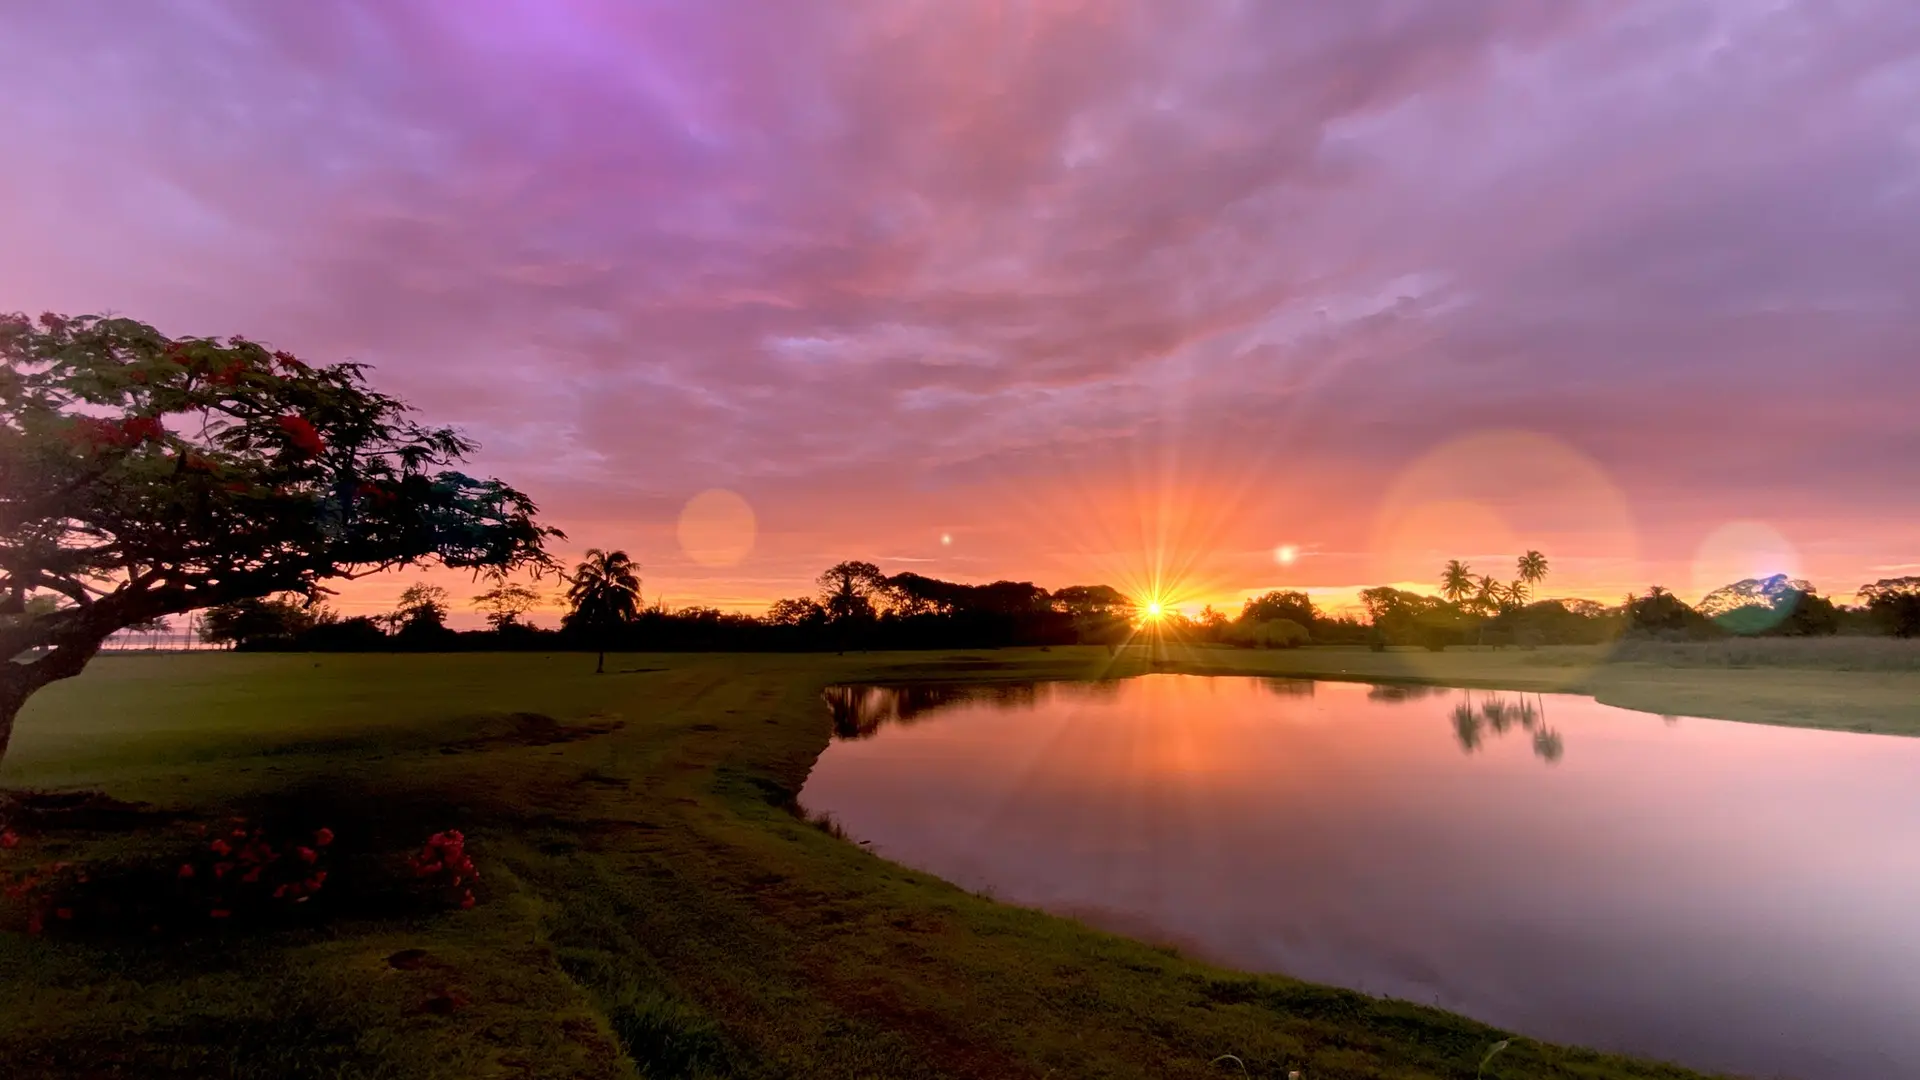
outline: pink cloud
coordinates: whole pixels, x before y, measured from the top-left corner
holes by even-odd
[[[548,2],[130,6],[100,0],[0,13],[0,134],[16,151],[0,161],[0,308],[118,309],[184,332],[242,331],[310,354],[371,361],[381,382],[484,441],[483,465],[527,486],[583,544],[628,544],[688,597],[786,593],[841,553],[955,559],[947,573],[1055,577],[1071,571],[1072,547],[1145,542],[1048,520],[1049,508],[1079,502],[1088,520],[1181,511],[1182,559],[1223,580],[1266,574],[1248,560],[1283,535],[1319,536],[1340,551],[1362,547],[1375,500],[1407,462],[1447,438],[1491,426],[1539,428],[1610,470],[1644,522],[1646,573],[1680,575],[1694,543],[1727,517],[1766,513],[1793,532],[1837,590],[1911,550],[1920,453],[1903,403],[1920,396],[1914,115],[1920,19],[1904,4],[1275,3],[796,4]],[[681,559],[671,536],[678,505],[710,485],[740,489],[767,525],[752,565],[725,579]],[[954,527],[973,530],[967,552],[913,552]]]

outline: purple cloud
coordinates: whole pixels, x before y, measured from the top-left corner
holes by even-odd
[[[1694,543],[1728,518],[1767,516],[1836,590],[1911,552],[1920,469],[1908,404],[1918,397],[1920,14],[1893,0],[1834,3],[1134,3],[411,2],[151,5],[79,1],[0,12],[0,308],[119,309],[181,332],[244,332],[312,355],[368,360],[382,383],[482,438],[484,464],[531,488],[584,543],[629,544],[682,594],[743,601],[795,590],[824,560],[893,551],[960,575],[1073,576],[1075,549],[1113,548],[1121,561],[1170,545],[1223,593],[1264,583],[1279,539],[1360,552],[1379,497],[1409,460],[1456,436],[1498,426],[1542,430],[1598,461],[1627,495],[1644,537],[1632,572],[1681,580]],[[728,573],[693,567],[675,549],[671,522],[685,498],[712,485],[740,489],[759,510],[763,538],[751,563]],[[1371,568],[1326,557],[1294,572],[1349,584]],[[1049,519],[1066,504],[1087,506],[1085,529]]]

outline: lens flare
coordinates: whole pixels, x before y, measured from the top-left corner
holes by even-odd
[[[1439,591],[1441,571],[1452,558],[1467,564],[1470,576],[1487,576],[1503,584],[1517,577],[1519,556],[1532,549],[1547,554],[1551,572],[1533,595],[1535,601],[1569,596],[1618,595],[1641,581],[1637,532],[1624,495],[1600,465],[1566,443],[1544,434],[1509,429],[1479,432],[1441,445],[1403,471],[1382,499],[1376,514],[1370,547],[1374,559],[1371,580],[1431,595]],[[1424,653],[1403,657],[1407,667],[1439,677],[1447,671],[1438,655]],[[1551,676],[1566,686],[1581,680],[1597,657],[1587,663],[1573,663]]]
[[[1705,538],[1696,551],[1691,569],[1694,600],[1722,586],[1748,579],[1762,579],[1778,573],[1792,578],[1801,576],[1801,563],[1797,551],[1790,541],[1772,526],[1758,520],[1737,520],[1722,525]]]
[[[1450,558],[1466,560],[1474,570],[1504,580],[1514,574],[1514,558],[1533,548],[1549,553],[1555,568],[1545,596],[1598,588],[1603,593],[1623,591],[1639,581],[1638,536],[1625,496],[1598,464],[1559,440],[1532,432],[1505,430],[1474,434],[1439,446],[1404,471],[1388,491],[1376,514],[1370,548],[1374,555],[1373,581],[1419,583],[1426,591],[1436,587],[1439,568]]]
[[[727,567],[737,565],[752,551],[756,536],[756,520],[753,510],[742,496],[725,489],[711,489],[698,494],[685,505],[678,520],[677,537],[683,551],[693,562],[706,567]]]

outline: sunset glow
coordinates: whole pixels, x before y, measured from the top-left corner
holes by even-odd
[[[620,1077],[1510,1076],[1920,1078],[1920,845],[1920,211],[1920,3],[1915,0],[47,0],[0,2],[0,975],[28,1009],[0,1009],[0,1058],[29,1080],[175,1066],[211,1075]]]
[[[1867,5],[1711,5],[1686,18],[1655,5],[1494,4],[1472,16],[1449,5],[792,5],[748,13],[726,3],[634,7],[578,0],[473,7],[400,1],[376,5],[136,5],[104,24],[77,5],[16,5],[0,18],[0,125],[25,152],[0,159],[0,308],[130,312],[172,333],[243,333],[316,359],[367,362],[380,386],[479,439],[476,473],[512,478],[570,538],[560,554],[616,545],[635,555],[649,598],[758,612],[843,558],[960,581],[1100,582],[1189,611],[1287,587],[1344,609],[1367,584],[1431,581],[1442,558],[1500,567],[1531,547],[1553,553],[1550,594],[1608,600],[1656,581],[1695,594],[1730,569],[1778,562],[1837,596],[1910,566],[1920,461],[1910,445],[1919,189],[1896,137],[1913,113],[1912,75],[1847,59],[1887,38]],[[346,584],[334,602],[349,613],[385,610],[413,573]],[[1770,56],[1788,48],[1804,63],[1700,68],[1700,56]],[[1700,91],[1676,98],[1651,88],[1698,79]],[[465,597],[461,574],[423,574]]]

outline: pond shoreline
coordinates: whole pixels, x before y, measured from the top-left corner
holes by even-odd
[[[1867,1080],[1920,1067],[1920,1047],[1880,1002],[1903,1000],[1919,954],[1902,947],[1905,924],[1872,896],[1920,905],[1920,880],[1901,871],[1904,834],[1920,827],[1920,802],[1905,785],[1920,769],[1920,745],[1902,739],[1856,740],[1843,733],[1630,713],[1578,695],[1266,676],[1201,676],[1165,671],[1100,681],[926,681],[832,686],[824,694],[838,738],[811,771],[799,804],[879,855],[972,889],[1245,970],[1276,972],[1434,1004],[1529,1034],[1750,1071]],[[1806,880],[1825,887],[1782,909]]]

